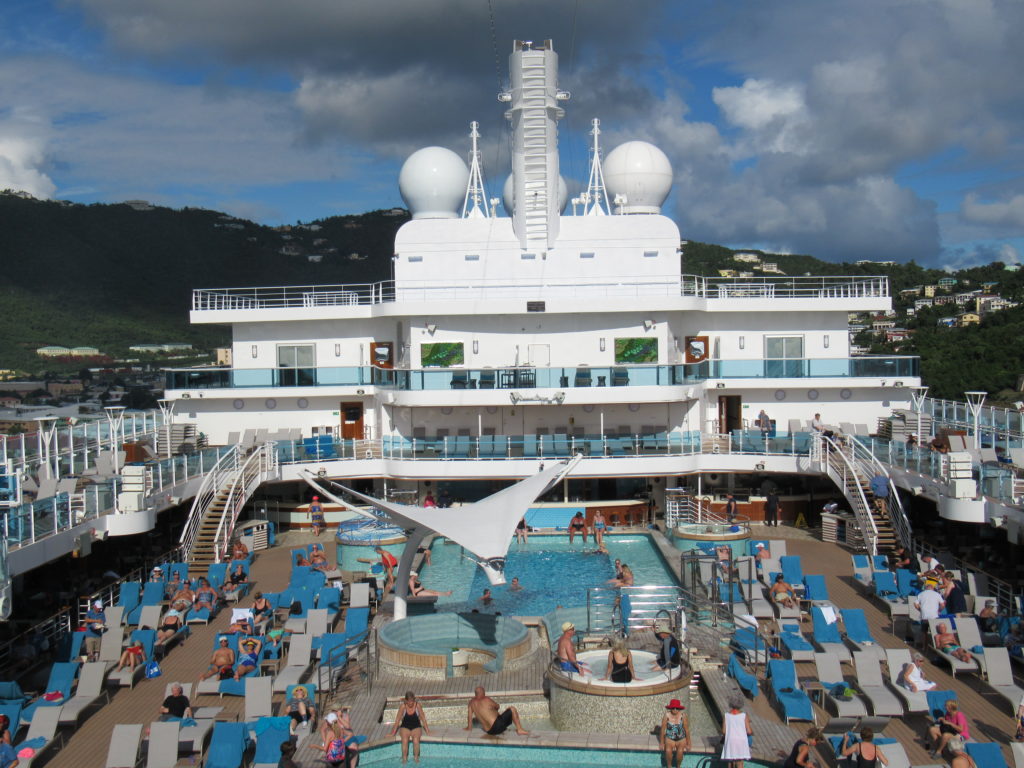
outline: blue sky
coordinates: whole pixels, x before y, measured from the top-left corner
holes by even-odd
[[[465,153],[469,120],[480,120],[486,172],[496,195],[508,169],[506,127],[496,95],[513,39],[553,39],[561,58],[561,85],[573,92],[561,130],[564,175],[585,178],[590,118],[601,118],[605,151],[630,138],[652,141],[672,159],[676,182],[666,209],[688,239],[814,255],[834,260],[889,259],[952,267],[994,260],[1019,261],[1024,251],[1024,77],[1024,3],[995,0],[743,0],[635,1],[585,0],[391,0],[380,2],[321,0],[7,0],[0,30],[0,187],[22,188],[38,196],[92,203],[144,198],[163,205],[208,207],[273,224],[402,205],[395,180],[404,157],[423,145],[437,144]]]

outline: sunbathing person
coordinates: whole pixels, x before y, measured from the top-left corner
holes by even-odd
[[[121,655],[116,671],[118,672],[127,667],[133,670],[142,663],[146,661],[146,656],[142,641],[137,640],[127,647]]]
[[[936,687],[935,683],[924,678],[920,665],[924,661],[923,657],[916,654],[912,661],[905,664],[897,679],[898,684],[904,688],[912,692],[925,692]]]
[[[326,571],[332,570],[329,564],[325,554],[321,549],[317,549],[312,552],[310,559],[310,567],[315,570]]]
[[[206,608],[213,611],[219,599],[219,595],[212,587],[206,578],[201,578],[199,588],[195,594],[194,606],[198,608]]]
[[[956,634],[949,631],[945,623],[941,623],[936,626],[936,630],[933,640],[936,649],[961,661],[968,662],[972,660],[972,656],[968,650],[960,646]]]
[[[239,539],[234,542],[232,550],[232,560],[243,560],[247,558],[249,554],[247,546]]]
[[[794,590],[784,579],[782,574],[778,574],[770,591],[771,600],[788,608],[794,608],[798,606]]]
[[[235,655],[233,650],[229,646],[229,639],[226,637],[221,637],[219,641],[219,646],[213,653],[209,667],[200,677],[200,681],[207,679],[215,675],[223,676],[224,670],[230,675],[235,662]]]
[[[263,644],[256,638],[251,637],[244,640],[241,644],[244,650],[239,657],[238,664],[233,679],[238,680],[258,668],[259,662],[259,654]]]
[[[468,702],[468,724],[465,730],[472,731],[474,717],[480,723],[486,735],[498,735],[507,730],[509,726],[514,725],[517,734],[522,736],[529,735],[529,732],[523,729],[517,709],[512,705],[499,714],[499,705],[494,699],[487,696],[485,690],[482,686],[477,686],[474,692],[474,698]]]
[[[449,596],[453,593],[450,591],[439,591],[424,588],[418,578],[418,573],[411,570],[408,583],[409,591],[409,595],[415,597],[430,597]]]
[[[240,595],[241,591],[248,582],[248,577],[242,564],[238,564],[225,585],[224,589],[225,597],[232,599],[237,599]]]
[[[195,601],[195,594],[187,583],[185,583],[174,593],[171,599],[172,603],[184,602],[190,605]]]
[[[170,609],[165,613],[160,626],[157,631],[157,636],[158,642],[164,642],[172,637],[180,630],[183,625],[183,616],[182,612],[178,607],[182,603],[174,603]]]

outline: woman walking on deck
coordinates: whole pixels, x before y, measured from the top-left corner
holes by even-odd
[[[724,736],[721,759],[729,762],[729,768],[742,768],[744,761],[751,759],[750,738],[752,731],[749,719],[745,713],[741,711],[742,702],[734,699],[730,704],[730,711],[724,715],[722,730]]]

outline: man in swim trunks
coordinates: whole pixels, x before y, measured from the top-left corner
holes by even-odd
[[[255,638],[251,637],[245,639],[242,644],[244,652],[240,655],[237,668],[234,674],[234,679],[237,680],[253,671],[258,667],[259,661],[259,653],[262,646],[261,642]]]
[[[227,637],[221,637],[219,641],[219,645],[213,654],[208,670],[199,677],[201,681],[218,674],[222,668],[226,667],[230,669],[235,664],[235,657],[234,652],[229,646],[229,641]]]
[[[948,630],[946,623],[939,623],[936,627],[934,638],[934,645],[939,651],[952,656],[964,662],[968,662],[972,660],[972,656],[968,650],[960,646],[956,634]]]
[[[495,700],[487,696],[483,687],[479,686],[475,688],[475,694],[468,704],[468,724],[465,730],[472,731],[474,717],[479,721],[486,735],[498,735],[507,730],[510,725],[514,725],[517,734],[522,736],[529,735],[529,731],[523,730],[517,709],[512,705],[499,714],[499,705]]]
[[[572,543],[576,534],[582,535],[582,542],[585,544],[587,540],[587,528],[585,519],[581,511],[577,511],[575,515],[571,519],[569,525],[569,542]]]
[[[566,621],[561,625],[562,633],[557,645],[557,652],[560,669],[565,672],[575,672],[581,674],[585,674],[585,664],[577,660],[573,637],[575,633],[575,626],[570,622]]]

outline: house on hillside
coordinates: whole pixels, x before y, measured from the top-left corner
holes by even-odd
[[[756,253],[743,252],[733,254],[733,260],[738,262],[755,264],[760,262],[760,258]]]
[[[924,285],[922,289],[924,297],[930,298],[934,297],[938,289],[938,286],[934,284],[930,285]]]
[[[57,345],[49,345],[36,349],[36,354],[45,357],[60,357],[69,356],[71,352],[69,347]]]
[[[73,357],[89,357],[98,356],[101,354],[97,347],[79,346],[70,349],[69,354]]]
[[[981,319],[979,314],[975,312],[965,312],[957,315],[956,322],[957,327],[965,327],[979,324]]]
[[[937,282],[939,288],[945,290],[951,290],[957,285],[958,281],[956,278],[948,277],[942,277]]]
[[[924,308],[932,307],[934,304],[934,299],[930,298],[920,298],[915,301],[914,306],[915,310],[920,310]]]
[[[936,322],[937,326],[946,327],[955,327],[957,324],[957,317],[941,317]]]

